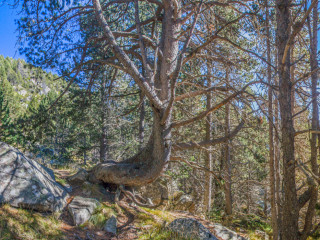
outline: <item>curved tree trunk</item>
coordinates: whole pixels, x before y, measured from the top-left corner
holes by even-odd
[[[160,123],[160,118],[159,114],[154,114],[154,119],[152,133],[146,147],[141,150],[138,154],[130,158],[120,162],[108,161],[110,162],[101,163],[94,167],[91,172],[90,180],[95,182],[100,181],[119,185],[134,186],[144,185],[152,182],[166,169],[171,153],[171,130],[168,124],[162,125]]]
[[[91,181],[100,181],[119,185],[134,186],[144,185],[153,182],[166,168],[170,158],[172,145],[171,142],[171,119],[174,96],[174,90],[179,71],[183,61],[182,54],[179,58],[179,37],[181,25],[178,21],[180,16],[179,7],[179,3],[173,0],[167,0],[163,1],[163,16],[160,42],[159,47],[162,56],[155,60],[157,63],[153,71],[147,57],[148,53],[145,50],[139,13],[139,0],[134,0],[135,12],[136,31],[139,36],[139,43],[142,59],[141,63],[143,75],[140,72],[137,66],[131,61],[129,57],[117,43],[105,17],[99,0],[92,0],[95,10],[96,17],[102,28],[104,36],[107,39],[114,54],[128,74],[132,77],[140,88],[142,92],[150,102],[153,109],[153,126],[150,138],[146,146],[137,154],[131,158],[120,162],[115,162],[111,161],[99,164],[91,170]],[[184,48],[186,49],[189,41],[188,40]]]

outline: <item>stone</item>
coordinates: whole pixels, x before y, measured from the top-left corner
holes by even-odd
[[[42,166],[52,178],[54,180],[56,180],[55,177],[54,171],[51,169],[43,165]]]
[[[74,225],[78,226],[88,221],[94,212],[100,205],[100,204],[96,199],[90,198],[86,198],[78,196],[76,196],[68,206],[68,209],[72,217]]]
[[[61,185],[55,181],[53,172],[48,170],[48,169],[37,162],[26,157],[17,149],[3,142],[0,142],[0,203],[7,203],[14,207],[20,207],[34,210],[42,212],[60,212],[67,204],[67,199],[69,195]]]
[[[203,240],[218,240],[211,232],[198,221],[192,218],[178,218],[180,219],[176,219],[168,225],[169,230],[183,237],[187,238]]]
[[[63,186],[68,193],[71,193],[73,190],[72,186],[68,184],[64,184]]]
[[[235,232],[219,224],[214,224],[213,229],[214,227],[215,235],[215,236],[221,239],[226,240],[245,240],[247,239],[241,236]]]
[[[80,168],[77,173],[67,178],[68,181],[71,182],[77,183],[81,183],[85,182],[88,178],[88,172],[84,169]]]
[[[117,231],[117,220],[115,216],[113,216],[107,220],[105,224],[104,229],[105,231],[113,234],[116,235]]]

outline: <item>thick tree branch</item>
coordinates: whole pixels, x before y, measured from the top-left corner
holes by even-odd
[[[306,190],[302,195],[301,194],[298,200],[298,205],[300,210],[307,202],[308,202],[311,196],[311,190],[310,189]]]
[[[92,0],[95,10],[96,17],[102,28],[105,36],[109,43],[114,53],[118,59],[126,69],[127,71],[139,86],[144,93],[150,101],[156,108],[161,109],[162,107],[162,102],[158,97],[155,92],[150,86],[146,80],[141,74],[137,68],[124,51],[120,47],[117,43],[113,34],[103,14],[101,6],[99,0]]]
[[[245,121],[243,119],[241,122],[229,135],[222,137],[210,140],[207,140],[195,143],[196,142],[183,143],[173,144],[173,151],[189,150],[204,147],[206,147],[222,143],[236,136],[242,128],[244,125]]]

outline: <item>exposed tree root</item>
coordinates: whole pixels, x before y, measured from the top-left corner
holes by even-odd
[[[161,195],[161,199],[159,203],[155,205],[153,205],[142,203],[138,201],[134,194],[127,190],[126,191],[123,185],[120,185],[119,188],[124,194],[126,197],[132,201],[137,205],[141,207],[143,207],[153,209],[157,208],[162,205],[163,205],[164,201],[169,199],[164,198],[163,195]]]

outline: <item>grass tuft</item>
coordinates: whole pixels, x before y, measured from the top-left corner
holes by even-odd
[[[54,216],[50,215],[44,216],[38,213],[26,210],[13,208],[8,205],[4,205],[0,207],[0,240],[24,239],[25,240],[45,240],[49,239],[56,240],[60,240],[65,239],[61,230],[60,229],[60,224],[58,220]]]

